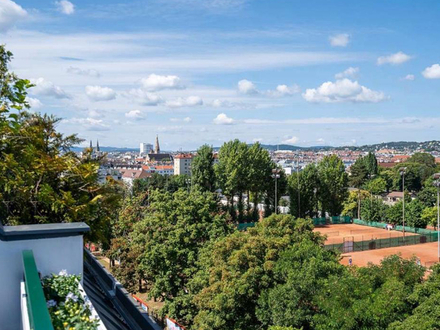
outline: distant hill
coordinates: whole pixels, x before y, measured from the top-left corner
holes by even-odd
[[[276,145],[262,144],[261,146],[269,151],[284,150],[294,151],[301,150],[344,150],[344,149],[356,151],[377,151],[381,149],[390,149],[400,151],[412,151],[423,150],[428,152],[439,151],[440,153],[440,141],[435,140],[431,141],[420,142],[410,141],[386,142],[376,144],[357,146],[342,146],[338,147],[326,146],[315,146],[305,147],[283,144]],[[100,147],[101,151],[108,152],[138,152],[140,148],[130,148],[126,147],[122,148],[108,146],[110,147]],[[84,147],[73,147],[72,150],[76,152],[82,151]],[[221,147],[213,147],[214,151],[218,151]]]
[[[381,143],[377,144],[358,146],[353,146],[339,147],[334,149],[345,149],[361,151],[377,151],[383,149],[389,149],[402,151],[409,150],[413,151],[422,150],[429,152],[436,151],[440,151],[440,141],[433,140],[431,141],[420,142],[410,141],[386,142]]]

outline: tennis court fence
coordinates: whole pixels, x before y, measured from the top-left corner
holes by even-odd
[[[335,249],[343,253],[355,252],[362,251],[402,246],[413,245],[435,242],[438,240],[437,232],[433,231],[423,230],[428,232],[406,235],[404,236],[400,234],[396,237],[396,232],[391,232],[386,234],[374,235],[376,234],[361,235],[357,234],[357,235],[341,237],[335,237],[329,239],[335,243],[326,244],[325,248],[330,250]]]

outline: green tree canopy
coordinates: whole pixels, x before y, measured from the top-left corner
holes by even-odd
[[[214,191],[215,187],[215,174],[213,164],[214,166],[214,156],[212,147],[208,145],[203,145],[197,150],[197,154],[192,161],[191,166],[191,176],[192,184],[200,186],[201,189],[208,191]]]

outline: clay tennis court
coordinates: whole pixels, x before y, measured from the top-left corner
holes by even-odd
[[[387,248],[358,252],[354,252],[342,254],[342,258],[341,263],[348,266],[349,258],[353,259],[351,264],[359,266],[366,266],[370,262],[374,264],[379,264],[384,257],[396,254],[400,254],[404,258],[408,259],[414,256],[420,259],[422,265],[427,267],[431,266],[438,261],[437,242],[435,242],[422,244],[397,247]]]
[[[355,241],[364,241],[397,237],[403,237],[403,232],[393,230],[389,231],[384,229],[354,224],[329,224],[331,225],[319,226],[314,228],[314,232],[319,232],[322,234],[327,236],[325,243],[326,245],[331,244],[341,244],[348,239]],[[417,235],[417,234],[406,232],[405,235],[408,236]]]

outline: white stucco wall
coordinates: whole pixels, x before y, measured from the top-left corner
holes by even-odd
[[[64,268],[70,274],[81,274],[83,271],[83,240],[82,236],[73,236],[69,237],[53,238],[29,240],[7,241],[0,241],[0,329],[5,330],[13,330],[20,329],[21,325],[20,292],[20,282],[23,278],[23,273],[22,250],[32,250],[38,270],[43,276],[58,272]]]

